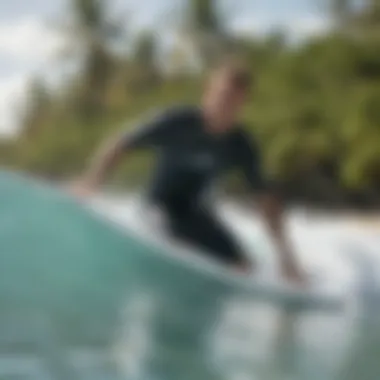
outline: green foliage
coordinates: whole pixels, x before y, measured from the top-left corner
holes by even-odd
[[[369,188],[380,190],[380,58],[380,38],[359,39],[335,31],[328,35],[299,46],[289,46],[283,34],[278,32],[261,41],[246,39],[236,42],[251,64],[257,83],[244,116],[251,132],[260,143],[268,172],[282,180],[286,187],[310,198],[317,195],[317,187],[310,186],[310,178],[320,178],[329,167],[329,186],[343,196],[352,191],[365,191]],[[8,162],[28,170],[55,177],[66,177],[80,172],[86,164],[86,160],[103,138],[121,128],[128,128],[128,123],[151,109],[186,102],[196,102],[201,92],[202,76],[185,74],[168,77],[159,71],[156,40],[149,34],[142,35],[135,43],[135,51],[129,56],[121,56],[111,52],[104,37],[101,44],[92,44],[93,39],[80,34],[87,48],[82,70],[67,82],[62,96],[48,94],[41,85],[35,85],[31,103],[31,114],[24,121],[24,134],[13,147],[0,150]],[[99,1],[72,0],[78,30],[89,30],[92,36],[101,35],[109,23],[105,2]],[[130,185],[146,179],[153,158],[144,154],[131,160],[116,173],[115,178]],[[208,2],[193,2],[199,23],[211,23],[210,27],[217,28],[216,17]],[[237,189],[236,180],[232,178],[230,188]],[[336,2],[336,8],[345,7],[345,2]],[[98,116],[84,119],[83,114]],[[33,134],[28,133],[33,123]]]
[[[220,23],[220,19],[215,11],[215,0],[190,0],[190,7],[189,11],[190,15],[190,23],[194,29],[198,30],[207,31],[217,32],[223,27]]]

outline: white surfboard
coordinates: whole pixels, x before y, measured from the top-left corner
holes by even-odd
[[[283,306],[306,310],[317,309],[327,311],[341,311],[345,304],[345,297],[342,293],[323,288],[319,282],[313,281],[306,290],[286,282],[279,277],[270,279],[259,274],[248,275],[236,273],[231,269],[215,260],[208,255],[182,243],[175,241],[166,234],[160,218],[155,212],[149,209],[140,199],[136,199],[126,214],[113,213],[109,211],[109,205],[103,205],[98,201],[93,202],[91,208],[98,214],[105,218],[130,237],[132,235],[152,253],[161,255],[162,259],[173,261],[190,269],[194,272],[194,276],[201,275],[207,275],[222,283],[233,287],[249,298],[272,302]]]

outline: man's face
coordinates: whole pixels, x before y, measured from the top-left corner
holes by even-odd
[[[206,104],[212,111],[212,112],[217,114],[228,122],[233,121],[238,115],[245,103],[247,96],[247,90],[235,83],[231,75],[225,71],[220,71],[215,73],[211,78],[206,89],[205,100]]]

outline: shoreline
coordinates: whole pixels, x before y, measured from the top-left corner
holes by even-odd
[[[378,232],[380,235],[380,210],[359,210],[352,207],[342,208],[331,208],[318,206],[310,204],[305,204],[292,202],[289,206],[288,210],[293,214],[301,216],[308,221],[317,221],[322,218],[324,221],[342,223],[351,228],[358,228],[367,232]],[[246,196],[240,198],[236,196],[230,196],[223,194],[217,193],[215,198],[219,202],[233,207],[248,218],[251,209],[254,213],[256,208],[254,204],[248,201]],[[104,197],[118,201],[122,201],[131,197],[140,196],[143,188],[137,189],[136,187],[128,189],[127,188],[121,189],[120,187],[116,188],[113,185],[104,187],[96,196]],[[56,187],[61,188],[67,184],[67,181],[53,181],[31,173],[27,173],[13,172],[15,173],[32,177],[38,181],[42,181],[50,183]]]
[[[300,216],[309,222],[317,222],[322,220],[331,223],[337,222],[335,223],[343,224],[350,228],[358,228],[367,232],[378,232],[380,235],[380,211],[373,212],[363,211],[359,211],[347,208],[346,210],[328,209],[314,207],[309,205],[302,205],[292,205],[289,209],[290,214]],[[217,203],[221,203],[227,206],[235,209],[244,216],[249,218],[250,213],[252,212],[256,214],[257,210],[255,206],[246,201],[242,201],[236,198],[230,197],[221,197],[219,196],[215,198]],[[139,197],[140,193],[136,191],[108,191],[111,189],[106,189],[98,195],[113,200],[122,202],[132,197]]]

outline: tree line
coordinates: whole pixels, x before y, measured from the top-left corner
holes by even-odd
[[[128,123],[153,108],[198,100],[207,69],[227,54],[242,54],[249,63],[257,82],[244,116],[248,127],[262,147],[266,171],[279,182],[285,195],[291,199],[336,207],[374,207],[380,204],[380,9],[376,0],[363,1],[362,7],[355,7],[352,1],[334,0],[323,2],[335,24],[328,32],[300,44],[290,43],[284,33],[276,31],[264,38],[253,37],[237,37],[229,32],[225,21],[236,9],[221,10],[217,6],[218,2],[210,0],[188,0],[174,18],[173,29],[178,42],[165,51],[153,29],[133,37],[128,29],[128,19],[112,13],[112,2],[108,0],[68,0],[67,13],[60,27],[68,42],[60,57],[62,61],[73,60],[78,68],[74,73],[68,74],[59,90],[51,91],[42,78],[35,78],[29,89],[29,104],[22,121],[22,132],[18,140],[0,143],[1,159],[8,165],[52,178],[65,178],[77,174],[83,167],[87,159],[103,138],[123,127],[128,129]],[[140,184],[145,178],[152,159],[142,153],[115,173],[114,179],[120,184]],[[227,187],[231,192],[242,191],[240,181],[232,175],[227,181]]]

